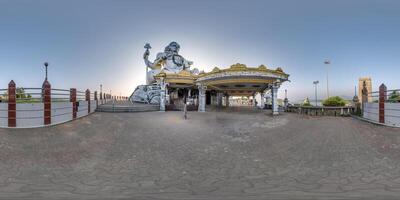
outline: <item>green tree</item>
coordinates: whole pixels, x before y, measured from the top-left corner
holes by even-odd
[[[394,91],[390,94],[389,99],[389,101],[394,102],[400,102],[400,95],[398,91]]]
[[[31,94],[26,94],[25,90],[23,89],[25,88],[16,88],[16,98],[18,99],[23,98],[23,99],[27,98],[31,98]]]
[[[6,101],[7,101],[8,97],[8,93],[6,90],[2,95],[1,97],[0,95],[1,102]]]
[[[324,100],[322,104],[325,106],[344,106],[346,105],[346,101],[340,97],[338,96],[332,96],[334,97],[330,97]]]
[[[312,106],[310,102],[308,96],[303,102],[302,106]]]
[[[16,88],[16,97],[17,99],[22,98],[26,98],[25,92],[24,88]]]

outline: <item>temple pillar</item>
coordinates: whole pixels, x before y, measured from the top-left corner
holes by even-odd
[[[259,94],[261,95],[260,108],[263,109],[264,109],[265,103],[265,92],[263,91]]]
[[[166,84],[165,87],[165,97],[166,101],[165,99],[165,104],[168,105],[170,104],[170,96],[168,90],[168,84]]]
[[[212,101],[211,105],[216,106],[217,106],[218,102],[217,104],[218,99],[217,101],[218,97],[217,99],[218,94],[214,93],[210,96],[212,97]]]
[[[274,115],[278,115],[279,113],[278,108],[279,110],[278,104],[277,97],[279,86],[280,88],[279,84],[275,83],[272,87],[271,91],[272,103],[272,114]]]
[[[163,111],[161,112],[165,111],[165,107],[166,97],[165,93],[166,91],[166,85],[164,81],[164,78],[161,78],[160,81],[160,85],[161,89],[160,94],[160,111]]]
[[[253,107],[257,107],[256,100],[256,93],[254,93],[252,97],[253,99],[252,103],[253,101]]]
[[[218,107],[222,107],[222,102],[223,94],[221,92],[217,92],[217,105]]]
[[[205,112],[206,98],[206,91],[207,87],[201,84],[199,86],[198,84],[199,96],[199,101],[198,112]]]
[[[226,94],[225,99],[225,103],[226,107],[229,107],[229,96],[230,95]]]

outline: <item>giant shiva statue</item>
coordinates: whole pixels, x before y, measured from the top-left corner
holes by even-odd
[[[180,45],[176,42],[172,42],[167,46],[165,47],[164,52],[159,52],[156,56],[156,58],[152,63],[149,59],[150,51],[151,47],[148,42],[144,47],[146,50],[143,56],[146,67],[146,79],[147,85],[141,85],[137,87],[131,96],[129,100],[136,102],[155,104],[159,103],[159,96],[160,86],[156,85],[156,80],[155,82],[154,76],[161,72],[161,70],[166,73],[178,73],[184,70],[190,71],[193,74],[198,74],[199,70],[195,68],[191,71],[190,68],[193,62],[187,60],[180,55],[179,56]],[[150,68],[150,70],[147,69]]]
[[[167,47],[166,45],[164,52],[161,52],[156,55],[156,59],[152,62],[148,59],[150,54],[149,50],[151,47],[149,43],[145,45],[146,50],[143,56],[146,66],[146,67],[152,69],[149,71],[147,71],[147,83],[149,84],[154,83],[154,75],[158,74],[162,69],[166,73],[178,73],[183,70],[187,70],[193,73],[198,73],[197,69],[190,71],[190,67],[193,63],[192,61],[188,61],[179,54],[180,46],[177,42],[171,42]]]

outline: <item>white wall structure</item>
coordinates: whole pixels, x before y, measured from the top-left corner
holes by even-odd
[[[79,101],[78,112],[76,114],[76,118],[82,117],[88,115],[88,103],[85,101]]]
[[[27,128],[44,127],[44,103],[16,103],[16,128]],[[51,102],[51,125],[59,124],[73,120],[72,107],[72,102]],[[8,126],[8,103],[0,103],[0,127],[7,128]],[[77,114],[77,118],[83,117],[88,115],[88,101],[79,101],[79,105]],[[95,112],[96,108],[96,100],[91,100],[91,109],[90,113]]]
[[[39,127],[44,125],[44,104],[42,103],[20,103],[16,104],[16,127],[20,128]]]
[[[96,112],[95,111],[97,107],[96,104],[96,100],[91,100],[90,103],[91,107],[90,105],[91,109],[90,107],[90,113]]]
[[[400,103],[385,103],[385,123],[386,125],[395,126],[399,126],[400,128]],[[379,103],[366,103],[364,104],[363,117],[366,119],[371,120],[369,121],[379,122]]]
[[[7,127],[8,125],[8,104],[6,103],[0,103],[0,127]]]
[[[52,107],[51,116],[51,124],[58,124],[73,120],[72,119],[72,103],[70,102],[53,102],[51,106]]]
[[[78,118],[88,115],[88,103],[85,101],[79,101],[79,104],[77,114],[77,118]]]
[[[385,103],[385,124],[396,126],[400,126],[400,103]]]
[[[372,121],[379,122],[379,103],[364,103],[363,112],[363,117],[367,119]]]

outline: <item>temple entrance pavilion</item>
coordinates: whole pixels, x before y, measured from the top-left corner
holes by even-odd
[[[185,102],[188,110],[198,110],[198,92],[197,88],[195,84],[196,76],[185,70],[183,70],[176,74],[174,73],[166,73],[163,71],[153,77],[156,79],[157,83],[161,87],[160,98],[160,111],[171,110],[182,110]]]
[[[259,105],[264,105],[265,93],[270,90],[271,94],[273,114],[278,114],[277,93],[281,84],[288,80],[289,75],[283,72],[281,68],[272,70],[263,65],[254,68],[248,67],[243,64],[235,64],[226,69],[220,69],[216,67],[210,72],[207,73],[203,72],[197,75],[193,75],[186,71],[182,71],[177,74],[168,74],[161,72],[154,77],[161,86],[161,91],[160,111],[179,109],[186,102],[188,106],[188,110],[192,110],[196,109],[200,112],[206,112],[206,105],[229,106],[229,98],[232,96],[244,96],[253,98],[252,105],[255,106],[254,98],[256,94],[261,94],[261,102],[258,102]]]

